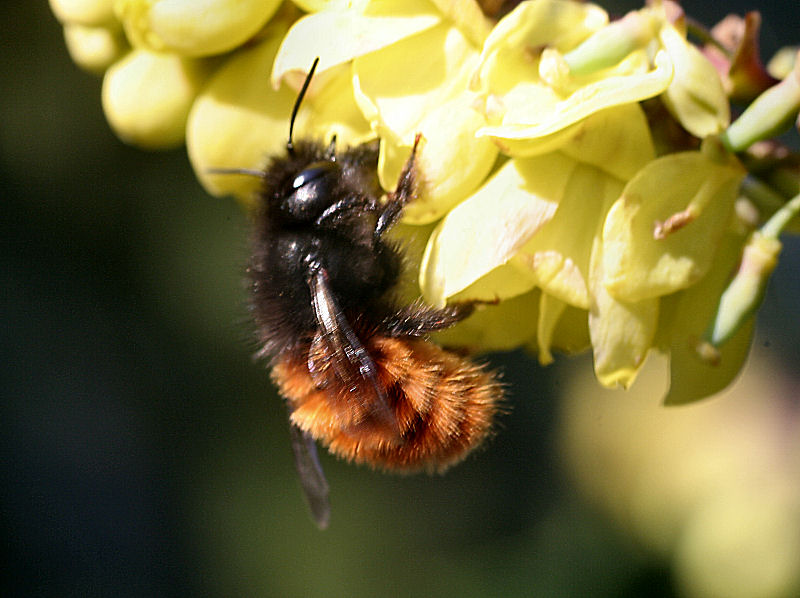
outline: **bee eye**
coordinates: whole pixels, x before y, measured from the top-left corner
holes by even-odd
[[[311,221],[318,216],[330,205],[332,192],[335,185],[339,167],[334,161],[321,161],[312,164],[305,168],[292,180],[290,193],[283,202],[283,211],[292,219],[299,222]]]
[[[313,163],[296,176],[292,183],[292,188],[296,190],[316,181],[329,173],[334,172],[336,168],[336,164],[331,161],[323,161],[321,162]]]

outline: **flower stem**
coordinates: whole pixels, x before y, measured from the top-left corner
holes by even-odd
[[[742,183],[741,188],[742,194],[752,201],[762,213],[772,214],[781,209],[786,203],[786,197],[762,180],[751,174],[746,176]]]
[[[708,44],[712,45],[718,50],[727,58],[731,58],[733,53],[715,38],[705,25],[693,18],[686,15],[687,32],[704,44]]]
[[[773,215],[762,227],[760,231],[764,237],[772,239],[777,239],[779,235],[792,219],[800,213],[800,194],[798,194],[779,209]]]

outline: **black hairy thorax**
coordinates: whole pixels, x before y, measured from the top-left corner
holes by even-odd
[[[399,279],[401,259],[400,252],[376,233],[377,221],[376,208],[383,192],[377,180],[377,144],[365,144],[336,153],[333,142],[328,148],[319,143],[300,141],[288,154],[274,158],[265,170],[258,198],[252,255],[248,270],[252,292],[254,317],[262,336],[262,354],[273,355],[298,344],[308,342],[317,328],[308,279],[310,268],[325,269],[337,305],[347,314],[357,314],[357,327],[376,328],[384,317],[394,309],[387,296]]]

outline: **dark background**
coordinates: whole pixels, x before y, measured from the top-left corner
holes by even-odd
[[[3,58],[0,75],[0,287],[2,291],[2,512],[7,580],[14,596],[389,596],[393,595],[462,596],[674,596],[667,568],[647,558],[583,504],[561,475],[553,446],[558,391],[576,365],[566,360],[546,370],[521,353],[495,357],[511,389],[513,412],[501,419],[498,436],[482,451],[444,477],[401,477],[379,474],[322,457],[332,487],[333,527],[322,534],[309,522],[291,462],[284,410],[261,366],[251,361],[241,269],[246,255],[246,221],[234,201],[211,198],[197,185],[183,151],[147,153],[126,147],[110,133],[100,109],[100,81],[78,70],[69,60],[58,25],[44,2],[2,3]],[[798,243],[790,242],[772,285],[757,342],[771,349],[775,367],[797,367]],[[764,56],[797,38],[796,0],[761,3]],[[712,8],[705,2],[686,3],[688,12],[707,24],[760,4],[754,0]],[[613,4],[619,14],[639,3]]]

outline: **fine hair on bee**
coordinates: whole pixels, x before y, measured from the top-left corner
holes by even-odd
[[[370,142],[338,151],[335,138],[326,146],[317,141],[293,138],[295,120],[318,63],[315,59],[293,107],[285,153],[271,158],[263,170],[216,169],[211,172],[253,175],[261,179],[255,208],[251,258],[248,267],[252,315],[257,328],[258,356],[270,360],[272,378],[289,410],[292,445],[301,482],[316,524],[326,528],[330,515],[328,486],[316,454],[316,442],[341,458],[385,470],[440,472],[459,461],[486,438],[504,393],[495,373],[425,339],[427,334],[449,328],[473,313],[475,302],[456,303],[437,310],[420,302],[398,306],[394,293],[402,272],[403,252],[384,235],[401,217],[404,206],[415,199],[419,175],[416,163],[419,134],[393,191],[384,193],[377,179],[378,145]]]

